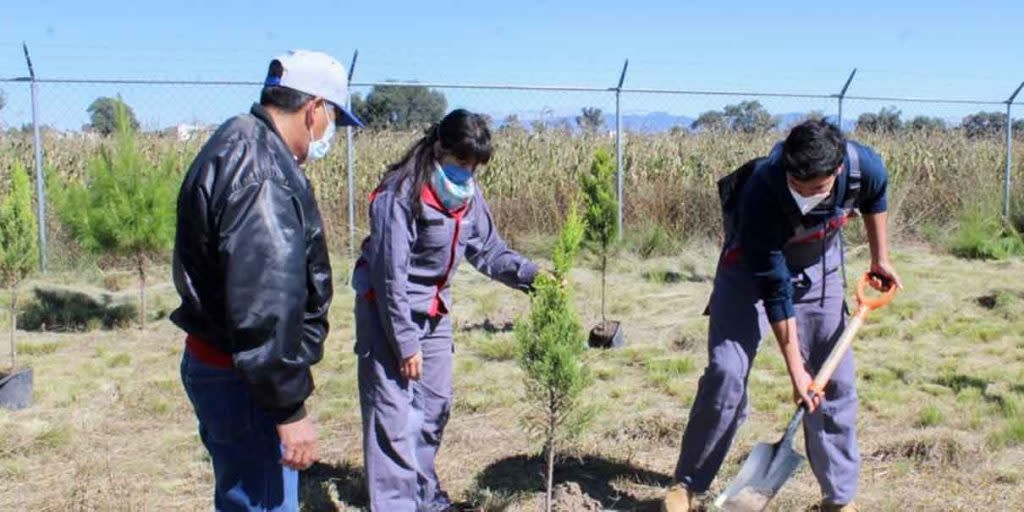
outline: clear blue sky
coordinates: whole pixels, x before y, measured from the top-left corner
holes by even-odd
[[[261,80],[270,56],[291,48],[323,49],[347,63],[354,48],[360,52],[355,81],[397,79],[436,82],[613,85],[624,59],[631,59],[627,86],[687,89],[825,93],[837,92],[852,67],[860,68],[849,94],[1004,100],[1024,78],[1024,1],[1010,0],[980,2],[864,0],[858,2],[670,1],[481,1],[439,0],[392,2],[265,1],[113,1],[32,0],[8,3],[0,20],[0,78],[26,75],[20,42],[28,41],[39,76],[54,78],[123,78]],[[208,121],[246,106],[257,93],[245,88],[201,89],[55,85],[43,88],[44,116],[55,124],[71,126],[84,121],[87,102],[96,95],[123,93],[145,123],[154,126],[192,119]],[[593,103],[609,112],[615,105],[608,94],[505,93],[447,91],[452,104],[492,112],[538,112],[546,108],[568,113]],[[727,97],[627,96],[623,107],[630,113],[661,111],[691,115],[743,99]],[[3,117],[11,125],[23,120],[28,108],[22,84],[0,84],[9,98]],[[773,112],[835,109],[832,100],[761,100]],[[907,114],[928,113],[954,119],[982,107],[898,105]],[[886,105],[874,102],[850,102],[846,110],[851,115]]]

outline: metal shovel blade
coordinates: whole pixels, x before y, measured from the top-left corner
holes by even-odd
[[[778,443],[759,443],[752,450],[739,472],[724,492],[716,499],[715,504],[718,510],[730,512],[759,512],[765,509],[771,500],[804,462],[805,458],[795,450],[794,444],[796,429],[805,412],[801,406],[795,414],[783,438]]]

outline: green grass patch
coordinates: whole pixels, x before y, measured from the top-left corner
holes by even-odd
[[[998,260],[1016,257],[1024,256],[1024,239],[1014,227],[997,213],[980,211],[968,211],[963,215],[950,244],[950,251],[956,256],[969,259]]]
[[[936,405],[927,405],[920,411],[918,421],[918,426],[924,428],[937,426],[943,423],[944,419],[942,411]]]
[[[59,347],[59,342],[35,342],[31,343],[23,342],[21,343],[17,343],[18,353],[22,355],[36,356],[41,355],[46,355],[54,353]]]
[[[72,436],[70,427],[63,424],[51,426],[41,431],[35,438],[34,446],[45,449],[54,449],[69,445]]]
[[[131,356],[126,353],[120,353],[115,355],[111,356],[106,359],[106,365],[110,368],[115,368],[124,367],[130,365],[131,361]]]
[[[646,376],[649,382],[661,390],[673,396],[684,397],[693,394],[692,384],[686,380],[681,378],[691,373],[696,369],[696,365],[692,359],[687,357],[665,359],[651,359],[646,362]]]
[[[1018,417],[1010,420],[1000,429],[989,435],[989,443],[995,447],[1010,447],[1024,444],[1024,418]]]
[[[520,351],[518,344],[513,340],[506,337],[498,337],[489,335],[475,340],[471,347],[474,352],[482,358],[489,361],[514,361],[519,357]]]
[[[625,232],[625,246],[631,251],[643,259],[647,259],[660,256],[670,256],[680,252],[683,241],[677,237],[667,228],[659,224],[648,224],[636,229],[630,229]]]

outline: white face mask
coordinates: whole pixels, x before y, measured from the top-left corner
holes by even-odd
[[[312,128],[310,128],[310,142],[307,159],[312,160],[318,160],[324,158],[329,151],[332,138],[335,134],[335,126],[333,122],[330,122],[330,118],[327,111],[326,103],[324,103],[324,114],[327,118],[329,122],[328,126],[323,135],[320,139],[314,139]]]
[[[791,187],[788,188],[802,215],[805,215],[814,209],[819,204],[826,199],[827,199],[831,192],[827,191],[820,194],[805,197],[801,195]]]

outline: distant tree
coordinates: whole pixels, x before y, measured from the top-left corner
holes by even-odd
[[[136,131],[140,126],[132,109],[119,97],[115,98],[107,97],[100,97],[93,101],[87,109],[90,116],[92,128],[97,132],[103,135],[109,135],[117,132],[117,113],[118,109],[123,107],[126,113],[128,121],[128,126],[132,131]]]
[[[517,133],[525,131],[525,127],[516,114],[509,114],[502,120],[501,125],[498,130],[504,133],[508,133],[513,132]]]
[[[1013,121],[1012,126],[1013,133],[1015,138],[1024,139],[1024,119],[1018,119]]]
[[[727,120],[722,112],[713,110],[700,114],[696,120],[691,125],[691,129],[702,131],[713,131],[711,132],[723,131],[729,128]]]
[[[732,130],[747,133],[765,132],[774,129],[778,124],[778,119],[773,116],[757,101],[745,101],[734,105],[727,105],[722,112],[728,121],[729,125]]]
[[[91,252],[132,258],[138,274],[140,299],[139,318],[140,329],[146,325],[146,290],[147,264],[152,257],[165,254],[171,247],[173,242],[179,162],[175,154],[166,154],[154,165],[137,143],[136,136],[129,126],[128,114],[123,104],[116,109],[116,140],[111,148],[104,147],[89,161],[86,181],[55,187],[54,197],[61,218],[81,245]]]
[[[4,91],[0,90],[0,111],[2,111],[6,105],[6,95]]]
[[[826,117],[824,113],[820,110],[811,110],[804,115],[803,120],[806,121],[817,121],[824,120]]]
[[[969,138],[993,136],[1000,134],[1004,134],[1006,119],[1006,114],[998,112],[979,112],[966,116],[961,123],[961,128]]]
[[[673,136],[677,136],[684,135],[688,133],[688,129],[684,126],[680,125],[675,125],[670,128],[669,134]]]
[[[857,130],[868,132],[874,132],[878,131],[878,113],[865,112],[858,117],[856,126]]]
[[[576,122],[580,129],[586,133],[596,133],[602,130],[605,123],[601,108],[592,107],[584,107],[581,112],[581,115],[576,117]]]
[[[553,127],[554,130],[564,135],[572,135],[574,131],[572,123],[568,118],[561,118],[554,122]]]
[[[531,131],[536,134],[541,134],[549,131],[552,127],[550,121],[554,114],[553,108],[548,107],[543,107],[540,112],[538,117],[530,122]]]
[[[916,132],[939,133],[946,130],[946,122],[942,119],[938,117],[920,116],[915,116],[908,124],[909,129]]]
[[[38,262],[38,248],[36,236],[37,222],[32,209],[32,194],[29,174],[19,160],[15,160],[11,168],[9,192],[0,201],[0,285],[10,291],[10,354],[12,371],[17,365],[17,347],[15,337],[17,326],[18,286],[35,268]]]
[[[404,130],[420,128],[438,122],[447,112],[447,101],[443,93],[421,86],[380,85],[374,87],[365,99],[355,94],[352,99],[352,107],[356,114],[369,127],[377,129],[391,129]]]
[[[857,129],[873,133],[895,133],[899,131],[903,128],[903,122],[901,119],[902,112],[893,106],[883,108],[877,113],[865,113],[858,117],[857,125]]]
[[[359,93],[351,93],[350,98],[350,110],[368,126],[370,125],[370,121],[366,118],[366,103],[361,94]]]

